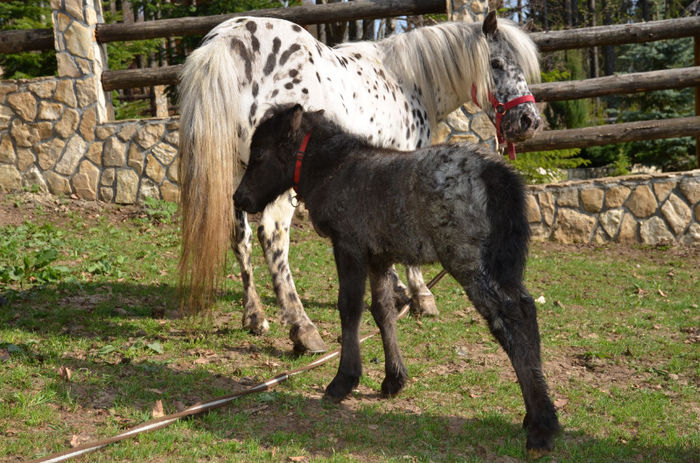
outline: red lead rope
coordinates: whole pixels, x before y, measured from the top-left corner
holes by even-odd
[[[305,136],[303,140],[297,153],[293,182],[293,189],[298,195],[298,186],[300,177],[300,173],[303,159],[311,134],[310,130]]]
[[[505,103],[498,101],[490,91],[488,95],[489,100],[495,110],[496,115],[495,126],[497,132],[497,136],[499,144],[506,142],[508,154],[510,159],[514,160],[516,156],[515,147],[513,143],[505,140],[501,132],[501,121],[506,112],[514,107],[524,103],[530,102],[535,103],[535,97],[531,94],[515,98]],[[481,108],[476,97],[476,88],[473,84],[471,93],[473,102],[480,108]]]

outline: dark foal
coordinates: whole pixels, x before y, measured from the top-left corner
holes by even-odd
[[[252,140],[250,162],[234,197],[235,205],[253,214],[262,211],[268,203],[293,186],[305,203],[317,232],[332,240],[339,281],[338,307],[342,326],[342,350],[338,373],[326,389],[325,398],[340,402],[358,385],[362,370],[359,341],[359,330],[366,278],[369,274],[372,299],[370,310],[381,332],[385,354],[385,378],[380,389],[387,397],[397,394],[405,384],[407,375],[396,337],[396,314],[390,268],[393,263],[416,265],[438,261],[463,287],[476,308],[487,320],[490,330],[507,353],[518,377],[526,407],[527,448],[531,456],[538,456],[552,450],[559,425],[541,368],[540,343],[535,304],[522,283],[530,229],[525,216],[523,184],[518,175],[492,152],[471,144],[434,146],[407,153],[371,147],[365,140],[346,133],[319,112],[307,113],[298,105],[292,108],[278,108],[273,116],[260,124]]]

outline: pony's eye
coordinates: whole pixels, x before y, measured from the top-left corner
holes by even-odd
[[[501,59],[492,59],[490,63],[491,67],[495,69],[502,70],[505,68],[505,62]]]

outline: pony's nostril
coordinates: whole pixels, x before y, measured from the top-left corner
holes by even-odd
[[[529,115],[525,114],[521,117],[520,125],[522,131],[526,131],[530,129],[533,124],[533,120],[532,119]]]

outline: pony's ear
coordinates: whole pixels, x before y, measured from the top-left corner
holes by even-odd
[[[300,129],[304,110],[302,106],[297,103],[290,111],[290,129],[292,132],[296,132]]]
[[[497,11],[493,10],[489,12],[484,20],[482,28],[483,33],[488,36],[495,33],[497,29],[497,19],[496,12]]]

